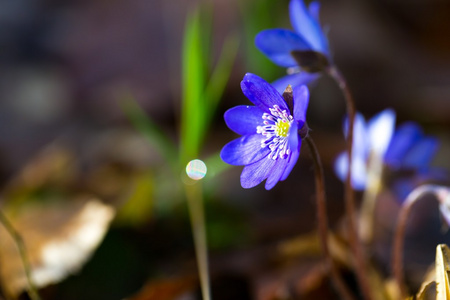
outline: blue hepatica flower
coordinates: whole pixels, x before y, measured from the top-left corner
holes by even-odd
[[[286,179],[297,161],[300,152],[301,142],[300,132],[306,132],[305,117],[309,99],[309,92],[306,86],[295,87],[290,95],[293,97],[293,103],[286,99],[271,85],[261,78],[253,74],[247,73],[240,84],[244,94],[255,106],[242,105],[229,109],[224,116],[225,122],[230,129],[243,136],[225,145],[220,154],[224,162],[233,165],[245,165],[241,177],[241,184],[243,188],[252,188],[266,179],[265,187],[268,191],[275,186],[278,181]]]
[[[291,0],[289,6],[290,18],[294,31],[286,29],[272,29],[264,30],[257,35],[255,39],[256,47],[277,65],[288,68],[288,75],[272,83],[281,93],[288,84],[294,86],[306,84],[320,76],[315,72],[323,70],[328,65],[331,60],[329,48],[327,39],[319,24],[319,12],[320,4],[316,1],[311,2],[308,8],[304,4],[303,0]]]
[[[382,159],[384,164],[393,170],[415,170],[423,175],[438,148],[438,143],[437,139],[424,135],[420,127],[416,123],[410,122],[404,123],[395,130],[395,114],[392,110],[388,109],[383,111],[366,123],[364,118],[361,114],[357,113],[355,117],[354,126],[354,134],[352,156],[352,186],[357,190],[361,190],[365,189],[367,182],[367,165],[371,152]],[[344,182],[348,171],[348,156],[346,152],[342,152],[337,158],[335,162],[335,171],[338,177]]]

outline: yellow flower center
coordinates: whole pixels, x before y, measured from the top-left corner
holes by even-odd
[[[289,132],[290,124],[290,123],[283,119],[279,119],[275,126],[275,131],[278,136],[283,137],[287,137]]]
[[[270,113],[264,113],[262,117],[264,125],[257,126],[256,133],[261,134],[266,138],[260,142],[262,148],[268,147],[270,151],[268,158],[275,160],[279,158],[284,159],[288,158],[291,151],[288,138],[291,125],[294,121],[293,116],[289,114],[289,110],[283,110],[277,105],[275,105],[269,109]]]

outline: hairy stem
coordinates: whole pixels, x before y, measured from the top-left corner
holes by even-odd
[[[344,96],[346,104],[348,119],[347,145],[348,163],[348,171],[345,184],[345,200],[346,212],[349,230],[349,241],[355,257],[355,270],[360,289],[366,300],[372,299],[372,295],[366,271],[366,261],[363,255],[362,245],[359,239],[358,235],[356,217],[355,198],[353,189],[351,184],[352,162],[353,132],[354,119],[356,114],[354,101],[345,79],[335,65],[328,68],[328,74],[336,81]]]
[[[318,229],[320,238],[321,246],[327,266],[331,271],[331,278],[339,294],[341,299],[352,300],[354,297],[344,282],[330,254],[328,242],[328,223],[326,207],[326,203],[325,186],[323,168],[317,148],[311,137],[307,136],[304,139],[310,151],[313,160],[315,175],[316,193],[317,211]]]
[[[26,251],[26,247],[21,235],[17,232],[12,224],[4,214],[0,210],[0,221],[3,225],[14,241],[18,249],[20,257],[22,261],[26,278],[29,286],[28,291],[29,296],[33,300],[39,300],[41,299],[38,292],[31,275],[31,265]]]

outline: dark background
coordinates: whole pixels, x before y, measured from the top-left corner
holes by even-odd
[[[88,170],[93,165],[117,160],[131,169],[154,169],[156,173],[163,166],[160,158],[146,143],[138,143],[136,149],[114,152],[123,139],[140,137],[124,115],[118,103],[125,93],[131,93],[151,118],[161,126],[169,137],[176,142],[181,94],[180,81],[181,49],[186,13],[197,4],[193,1],[157,0],[102,1],[0,0],[0,179],[5,184],[38,153],[49,145],[62,142],[76,154],[77,161]],[[439,137],[442,146],[432,165],[449,169],[450,83],[450,2],[443,0],[340,0],[322,1],[321,22],[327,29],[334,60],[346,78],[355,98],[357,109],[368,117],[390,106],[397,111],[397,124],[407,120],[414,120],[422,125],[426,133]],[[291,176],[268,193],[262,185],[250,190],[243,190],[239,184],[240,167],[234,167],[219,176],[214,187],[207,194],[207,218],[228,229],[229,243],[213,237],[211,268],[217,274],[216,291],[227,291],[234,285],[237,294],[227,299],[272,299],[259,297],[258,283],[274,276],[270,245],[315,228],[312,167],[307,149],[303,147],[300,159]],[[93,259],[81,273],[47,290],[47,299],[119,299],[137,292],[148,280],[167,277],[194,270],[194,257],[187,217],[181,204],[171,215],[155,216],[137,228],[114,225]],[[256,31],[276,27],[290,28],[288,17],[288,1],[246,1],[214,0],[213,5],[213,56],[217,57],[225,36],[230,33],[239,33],[240,45],[237,60],[204,149],[204,155],[215,153],[227,142],[236,137],[225,125],[222,118],[223,112],[234,105],[249,103],[240,91],[239,83],[246,71],[258,74],[270,81],[282,75],[285,70],[273,66],[251,45]],[[343,97],[333,81],[324,75],[312,88],[308,121],[325,165],[330,216],[334,227],[341,221],[343,188],[332,172],[333,158],[345,148],[340,126],[345,112]],[[435,244],[446,240],[441,233],[437,207],[431,199],[415,219],[410,235],[416,252],[407,254],[415,273],[409,277],[420,280],[428,264],[434,260]],[[270,12],[266,23],[258,24],[251,30],[244,26],[253,14],[261,13],[261,7]],[[387,270],[389,237],[376,250],[381,269]],[[380,216],[387,214],[381,207]]]

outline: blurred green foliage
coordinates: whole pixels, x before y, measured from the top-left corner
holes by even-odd
[[[200,21],[205,20],[210,22],[210,18],[201,18],[199,10],[189,14],[187,18],[182,53],[182,83],[183,87],[180,136],[180,161],[181,165],[185,165],[189,161],[199,156],[200,152],[200,148],[210,124],[215,111],[222,96],[230,75],[234,60],[236,56],[238,47],[237,39],[235,35],[231,35],[226,38],[220,56],[216,65],[212,70],[206,70],[205,66],[209,66],[209,57],[205,57],[205,53],[210,54],[210,44],[203,43],[204,40],[210,40],[210,32],[206,31],[201,31],[205,28],[212,28],[211,24],[205,24]]]
[[[239,1],[240,9],[244,27],[244,49],[245,53],[244,57],[244,61],[246,65],[245,70],[248,72],[257,74],[266,80],[270,82],[280,77],[285,74],[285,70],[275,65],[255,47],[254,40],[256,34],[263,30],[273,28],[278,28],[282,27],[287,28],[291,28],[289,17],[286,13],[288,1],[283,1],[284,5],[280,5],[280,1],[262,0],[254,0],[252,1]]]
[[[214,65],[211,43],[212,39],[212,11],[210,6],[206,6],[188,13],[186,21],[182,52],[182,86],[179,142],[177,143],[169,139],[163,129],[130,97],[121,102],[122,108],[127,117],[138,131],[144,136],[163,159],[163,164],[152,175],[136,178],[135,188],[127,200],[120,213],[133,223],[132,218],[143,220],[144,213],[138,209],[155,210],[162,214],[170,213],[172,207],[182,199],[182,186],[186,176],[184,168],[189,161],[196,158],[202,159],[205,138],[211,126],[215,112],[224,93],[237,54],[239,42],[236,34],[231,34],[224,39],[222,48]],[[208,171],[205,182],[214,184],[212,179],[228,167],[220,158],[219,151],[203,159],[207,165]],[[141,186],[145,180],[149,180],[148,185],[154,187],[146,189]],[[143,205],[143,199],[147,199],[148,205]],[[170,172],[163,166],[170,166]]]

